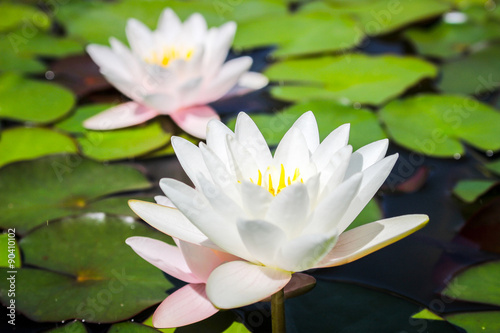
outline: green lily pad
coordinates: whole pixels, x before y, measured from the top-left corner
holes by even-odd
[[[261,19],[264,13],[267,16],[273,16],[277,17],[282,16],[288,13],[287,4],[281,0],[249,0],[231,3],[223,1],[212,1],[215,8],[216,12],[228,20],[235,20],[238,24],[237,33],[242,23]]]
[[[121,165],[105,165],[85,159],[77,155],[61,155],[47,157],[32,161],[22,162],[8,165],[0,169],[0,203],[0,214],[2,218],[0,222],[0,227],[7,228],[16,228],[16,233],[22,235],[31,229],[50,220],[87,211],[99,211],[108,212],[106,208],[98,204],[100,199],[109,195],[121,192],[145,189],[149,188],[150,184],[144,176],[137,170],[129,166]],[[117,209],[110,205],[110,212],[114,213]],[[92,209],[92,205],[96,205],[96,209]],[[135,216],[130,212],[129,216]]]
[[[46,333],[86,333],[88,332],[85,326],[82,322],[78,321],[73,321],[63,326],[55,328],[45,332]]]
[[[411,319],[412,314],[419,310],[420,306],[392,294],[354,284],[329,281],[319,279],[315,288],[310,292],[299,297],[287,300],[286,309],[287,327],[294,327],[297,332],[324,332],[326,327],[328,332],[415,332],[417,328],[425,327],[427,332],[457,332],[448,322],[420,319]]]
[[[457,183],[453,190],[453,193],[462,200],[468,203],[471,203],[475,201],[482,195],[489,191],[489,190],[498,183],[494,180],[462,180]]]
[[[0,260],[0,267],[5,267],[11,269],[11,270],[17,268],[21,267],[21,254],[17,242],[15,238],[15,229],[9,229],[4,233],[0,234],[0,246],[1,252],[0,250],[1,255]]]
[[[478,95],[491,93],[500,87],[500,64],[498,60],[500,56],[500,46],[496,45],[472,54],[462,59],[446,63],[442,67],[442,79],[438,86],[443,92],[450,93],[474,94]]]
[[[405,35],[416,47],[419,53],[428,56],[443,58],[447,58],[459,55],[470,49],[474,45],[491,39],[500,37],[500,24],[492,22],[483,25],[468,21],[460,24],[454,24],[443,22],[429,30],[417,29],[413,29],[406,31]]]
[[[498,134],[500,130],[500,114],[489,106],[463,96],[445,95],[431,95],[423,94],[403,100],[393,101],[380,110],[379,115],[381,120],[386,124],[388,133],[397,143],[409,149],[428,155],[438,157],[451,157],[465,154],[461,141],[482,150],[500,150],[500,140],[498,140]]]
[[[311,99],[327,99],[338,100],[353,103],[381,104],[397,96],[424,78],[436,76],[436,69],[432,64],[416,58],[387,55],[381,56],[370,56],[359,54],[349,54],[340,56],[329,56],[310,59],[293,60],[277,63],[269,67],[265,73],[272,81],[279,82],[280,86],[272,88],[271,92],[274,97],[288,101],[297,101]]]
[[[363,109],[357,109],[331,101],[313,101],[299,103],[273,115],[263,114],[250,115],[261,131],[267,142],[271,146],[277,145],[291,125],[306,111],[312,110],[318,123],[319,132],[321,140],[325,139],[329,133],[339,126],[346,123],[350,123],[351,127],[349,143],[356,149],[374,141],[387,137],[378,123],[375,115],[370,111]],[[228,123],[229,127],[234,129],[235,123],[234,119]]]
[[[123,322],[121,323],[113,324],[107,332],[108,333],[158,333],[158,330],[148,326],[133,322]],[[174,331],[169,331],[172,332]]]
[[[43,128],[13,127],[1,132],[0,141],[0,166],[2,166],[17,161],[32,159],[43,156],[60,153],[76,153],[77,149],[73,140],[69,137],[61,133],[49,129]]]
[[[368,35],[372,36],[384,34],[392,32],[410,24],[435,17],[447,11],[451,6],[445,2],[430,0],[422,0],[418,1],[406,0],[392,1],[394,0],[363,0],[359,1],[329,1],[328,5],[322,2],[314,2],[305,6],[307,10],[320,10],[352,15],[358,20],[359,28]]]
[[[111,107],[117,104],[105,103],[107,104],[97,104],[85,105],[77,108],[71,116],[55,124],[55,127],[71,133],[77,134],[81,134],[87,131],[83,126],[83,121]]]
[[[61,57],[84,52],[83,46],[76,40],[69,38],[62,38],[40,33],[31,38],[24,37],[22,30],[17,30],[19,31],[12,32],[4,36],[0,36],[0,45],[8,52],[12,52],[17,55],[21,54],[28,55],[36,55],[48,57]]]
[[[200,332],[207,333],[249,333],[250,331],[240,322],[236,321],[236,317],[232,311],[221,311],[206,319],[196,323],[178,328],[158,329],[157,330],[163,333],[196,333]],[[152,320],[152,316],[151,316],[142,323],[153,328]]]
[[[124,243],[127,238],[133,236],[145,236],[171,242],[169,237],[141,223],[115,217],[107,217],[102,213],[61,220],[39,228],[23,238],[20,242],[26,264],[37,268],[21,268],[16,273],[16,310],[22,313],[32,320],[39,321],[58,321],[76,318],[91,322],[115,322],[128,318],[165,299],[165,291],[172,287],[161,271],[138,256]],[[0,298],[4,304],[8,301],[6,294],[7,283],[2,281],[0,285],[1,294]]]
[[[428,309],[423,309],[423,310],[413,315],[412,316],[411,318],[419,319],[436,320],[444,320],[443,318],[437,315]]]
[[[377,201],[373,199],[368,202],[366,206],[349,226],[346,230],[350,230],[363,225],[369,223],[382,219],[382,213]]]
[[[147,158],[151,158],[176,155],[172,145],[169,142],[169,144],[148,154],[141,157],[147,159]],[[196,145],[201,141],[199,139],[189,135],[185,133],[181,133],[183,134],[177,135],[187,140]]]
[[[18,55],[14,53],[2,50],[0,53],[0,71],[8,71],[33,74],[42,73],[46,70],[46,66],[41,62],[34,58],[30,55]]]
[[[70,111],[75,102],[75,97],[69,90],[53,83],[25,79],[13,74],[5,74],[0,77],[0,118],[5,118],[13,120],[40,123],[49,123],[63,116]]]
[[[341,16],[324,12],[310,12],[304,13],[298,12],[288,15],[267,15],[259,19],[252,20],[239,25],[233,46],[238,49],[248,49],[271,45],[278,45],[278,49],[273,54],[278,57],[289,56],[296,56],[314,53],[328,52],[349,49],[358,44],[364,36],[356,30],[356,22],[349,16]]]
[[[0,13],[2,13],[2,18],[0,21],[0,31],[2,32],[12,30],[18,27],[22,27],[26,37],[32,37],[37,34],[40,30],[48,28],[50,25],[50,19],[45,13],[31,6],[21,4],[6,2],[0,3]]]
[[[496,174],[500,175],[500,160],[499,160],[492,162],[485,165],[487,169],[495,173]]]
[[[86,131],[85,136],[77,138],[79,144],[84,155],[92,159],[100,161],[118,160],[140,156],[160,148],[170,142],[171,134],[164,131],[159,121],[155,120],[144,125],[128,128],[110,131]]]
[[[446,296],[460,300],[482,303],[500,306],[500,281],[498,278],[500,275],[500,261],[492,261],[469,268],[455,276],[441,293]]]
[[[479,312],[475,312],[452,314],[446,316],[446,320],[464,329],[469,333],[495,333],[500,331],[500,311],[483,311]]]

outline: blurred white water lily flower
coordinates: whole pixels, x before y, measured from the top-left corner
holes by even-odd
[[[277,292],[287,284],[293,273],[315,268],[330,267],[349,263],[392,243],[423,227],[428,221],[427,215],[408,215],[380,220],[344,231],[374,195],[385,180],[396,162],[397,154],[385,157],[388,141],[382,140],[367,145],[354,152],[348,142],[349,124],[339,127],[320,143],[317,124],[312,112],[307,112],[299,118],[282,139],[273,156],[256,124],[244,113],[239,114],[234,133],[219,121],[210,121],[207,130],[207,144],[201,143],[199,147],[181,138],[173,138],[172,143],[182,166],[194,184],[195,188],[173,179],[161,179],[160,187],[177,208],[171,208],[135,200],[129,202],[131,208],[153,227],[184,241],[228,252],[243,259],[224,263],[212,271],[206,283],[207,296],[217,308],[233,308],[257,302]]]
[[[146,121],[160,114],[167,114],[186,132],[197,137],[204,138],[208,121],[212,119],[219,119],[217,113],[207,104],[219,99],[249,92],[264,87],[268,82],[267,78],[261,74],[248,71],[252,63],[252,58],[245,56],[225,61],[236,31],[236,23],[229,22],[217,28],[207,29],[207,24],[203,16],[197,13],[191,15],[183,24],[171,9],[166,8],[160,16],[157,30],[152,31],[138,20],[131,19],[127,22],[126,33],[131,50],[115,38],[110,39],[111,48],[104,46],[92,44],[87,47],[87,51],[107,80],[133,101],[116,106],[88,119],[83,123],[86,128],[98,130],[108,130],[132,126]]]

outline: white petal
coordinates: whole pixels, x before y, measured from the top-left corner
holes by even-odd
[[[325,138],[314,152],[311,158],[316,165],[318,170],[322,170],[330,161],[335,153],[347,145],[349,136],[350,124],[344,124],[337,128],[332,132]]]
[[[269,222],[257,220],[241,220],[237,222],[239,233],[243,242],[250,253],[261,263],[267,266],[275,266],[275,254],[285,240],[286,240],[286,236],[283,230]]]
[[[398,153],[385,158],[363,171],[363,179],[357,195],[353,200],[346,213],[342,218],[337,227],[340,234],[344,231],[373,197],[390,173],[398,157]]]
[[[334,154],[329,162],[325,168],[321,172],[321,193],[320,198],[332,191],[344,180],[345,173],[349,165],[350,159],[352,152],[352,146],[348,145],[341,148]]]
[[[194,283],[207,282],[195,275],[188,265],[180,249],[176,247],[155,239],[144,237],[137,236],[127,238],[126,243],[142,258],[166,273],[176,278],[189,283]]]
[[[206,288],[207,294],[212,303],[218,308],[227,309],[245,306],[259,301],[275,293],[284,287],[291,278],[291,273],[267,267],[240,261],[234,261],[220,266],[213,271],[208,280]]]
[[[360,173],[355,175],[339,186],[334,190],[326,195],[324,199],[319,203],[312,213],[312,215],[309,219],[308,224],[304,232],[308,234],[319,234],[325,232],[329,232],[333,229],[337,228],[337,224],[338,224],[350,205],[353,199],[358,192],[362,181],[362,174]]]
[[[314,267],[323,257],[329,253],[336,243],[338,236],[337,232],[334,230],[333,232],[321,234],[317,234],[303,235],[289,242],[281,248],[277,262],[281,268],[288,271],[297,272],[306,270]]]
[[[265,220],[270,222],[276,225],[285,231],[288,237],[293,237],[301,232],[307,220],[310,205],[307,187],[301,183],[294,183],[281,191],[271,203],[265,218]]]
[[[174,204],[172,203],[170,199],[169,199],[165,196],[158,195],[154,197],[155,201],[158,205],[160,205],[172,208],[176,208]]]
[[[83,122],[83,126],[88,129],[97,130],[110,130],[128,127],[143,123],[157,116],[158,114],[157,110],[153,109],[141,104],[131,101],[110,108],[96,115],[87,119]]]
[[[182,29],[179,35],[177,40],[182,43],[190,42],[191,43],[197,44],[204,41],[207,31],[207,25],[205,20],[203,16],[198,13],[193,13],[184,23]]]
[[[311,153],[317,149],[319,145],[319,133],[317,123],[313,113],[309,111],[300,116],[297,120],[292,127],[297,128],[301,130],[307,143],[308,148]]]
[[[87,52],[95,63],[100,67],[101,72],[107,73],[111,73],[115,76],[120,80],[127,81],[132,81],[133,77],[129,71],[128,64],[111,49],[105,46],[95,44],[91,44],[86,47]]]
[[[390,218],[366,224],[341,234],[337,243],[331,251],[316,267],[329,267],[341,265],[354,261],[395,242],[403,238],[425,226],[429,219],[427,215],[405,215],[397,217]]]
[[[166,8],[161,14],[158,23],[157,31],[161,32],[163,42],[166,44],[171,44],[176,36],[177,36],[180,30],[181,26],[181,21],[172,9]]]
[[[230,170],[234,173],[239,181],[248,180],[251,178],[256,181],[258,174],[258,167],[251,153],[237,140],[233,136],[228,136],[227,139],[228,159],[229,165],[231,168]]]
[[[296,168],[300,168],[308,164],[310,159],[310,153],[304,136],[301,130],[297,128],[291,128],[285,135],[279,144],[274,155],[274,164],[278,169],[282,163],[285,169],[285,173],[293,175]]]
[[[171,142],[172,146],[181,165],[183,169],[186,173],[197,189],[200,185],[198,179],[199,173],[206,177],[210,177],[210,174],[205,164],[200,150],[197,146],[185,139],[180,137],[175,136],[171,138]]]
[[[195,226],[177,209],[171,208],[148,202],[136,200],[129,200],[129,205],[132,210],[145,221],[153,227],[171,236],[191,243],[203,245],[213,248],[219,249]]]
[[[269,83],[267,77],[260,73],[254,72],[247,72],[242,75],[238,81],[237,85],[235,86],[220,99],[227,99],[247,94],[264,87]]]
[[[125,29],[128,41],[133,53],[137,54],[140,58],[144,58],[150,51],[153,46],[153,36],[151,30],[145,25],[141,22],[137,20],[132,18],[127,21],[126,29]]]
[[[203,143],[200,143],[200,149],[201,153],[211,177],[212,181],[216,184],[234,200],[240,204],[241,203],[241,199],[239,195],[239,192],[236,187],[236,179],[233,173],[231,173],[223,163],[219,157],[213,152],[213,150]]]
[[[207,145],[220,159],[224,164],[224,165],[228,166],[228,159],[227,150],[226,146],[227,136],[234,136],[234,133],[224,124],[221,121],[213,120],[208,123],[207,128],[207,137],[206,139]]]
[[[211,28],[208,32],[205,44],[206,45],[203,65],[207,78],[210,79],[214,77],[224,62],[226,58],[234,37],[236,29],[236,24],[233,22],[228,22],[218,28]]]
[[[165,93],[151,93],[150,91],[146,91],[142,98],[143,103],[152,108],[159,111],[159,113],[167,115],[178,108],[179,104],[178,96],[173,93],[169,94]]]
[[[360,148],[352,154],[350,164],[346,172],[345,179],[356,173],[363,171],[367,168],[379,161],[384,157],[387,151],[388,145],[388,139],[384,139],[371,143]]]
[[[143,76],[143,72],[142,67],[140,63],[136,57],[132,54],[129,48],[125,46],[122,42],[113,37],[109,39],[113,52],[119,56],[127,66],[127,68],[131,73],[132,77],[137,80]]]
[[[267,189],[254,183],[247,181],[242,181],[240,189],[241,195],[241,199],[243,207],[247,215],[254,219],[264,219],[271,203],[274,197]]]
[[[160,186],[165,193],[185,216],[214,243],[225,251],[229,253],[248,260],[253,260],[242,242],[236,227],[236,216],[233,222],[232,216],[222,216],[215,211],[205,197],[199,192],[183,183],[173,179],[161,179]]]
[[[272,156],[269,147],[262,134],[252,119],[244,112],[240,112],[238,115],[235,128],[235,136],[239,143],[244,146],[256,162],[259,169],[264,170],[272,163]]]

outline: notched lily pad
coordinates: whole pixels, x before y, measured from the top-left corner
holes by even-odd
[[[157,303],[165,298],[165,290],[172,287],[161,271],[138,256],[125,243],[126,238],[133,236],[144,236],[172,242],[169,237],[141,223],[132,220],[106,216],[102,214],[92,214],[50,223],[35,230],[20,241],[26,264],[37,268],[20,268],[16,275],[16,310],[22,313],[32,320],[39,321],[58,321],[76,318],[91,322],[115,322],[128,318]],[[4,304],[8,301],[6,294],[7,282],[1,281],[0,286],[1,294],[0,298]]]
[[[460,273],[453,278],[445,289],[441,293],[446,296],[460,300],[482,303],[500,306],[500,281],[498,278],[500,275],[500,261],[493,261],[471,267]]]
[[[43,156],[61,153],[74,153],[78,152],[75,142],[69,137],[61,133],[46,128],[28,127],[13,127],[0,132],[0,167],[13,162],[32,159]]]
[[[474,333],[478,332],[487,333],[495,333],[500,331],[500,311],[481,311],[479,312],[474,312],[451,314],[445,317],[447,321],[464,329],[469,333]]]
[[[0,118],[5,118],[18,121],[22,121],[38,123],[50,123],[60,118],[70,111],[75,102],[75,98],[72,93],[65,88],[55,84],[27,79],[11,74],[5,74],[0,77]]]
[[[336,56],[329,56],[307,59],[284,61],[270,66],[265,73],[271,80],[279,83],[278,87],[272,88],[271,92],[274,97],[288,101],[296,101],[312,99],[326,99],[335,100],[352,104],[356,103],[379,105],[397,96],[424,78],[432,78],[438,73],[434,65],[417,58],[388,55],[380,56],[369,56],[361,54],[347,54]]]
[[[137,170],[129,166],[121,165],[103,165],[83,158],[77,155],[60,155],[46,157],[33,161],[21,162],[6,166],[0,170],[0,203],[1,227],[8,228],[14,227],[19,235],[23,235],[31,229],[50,220],[89,211],[99,211],[108,212],[107,205],[100,205],[99,200],[109,195],[121,192],[145,189],[149,188],[150,184],[144,176]],[[110,213],[115,212],[114,205],[109,205]],[[95,204],[97,209],[92,209]],[[130,216],[134,216],[130,210]]]
[[[393,101],[380,110],[379,115],[380,119],[386,124],[388,133],[397,143],[407,148],[423,154],[438,157],[458,157],[464,153],[463,142],[482,150],[491,150],[495,151],[500,149],[500,142],[497,135],[500,131],[500,114],[489,106],[467,97],[451,95],[431,95],[424,94],[401,100]]]

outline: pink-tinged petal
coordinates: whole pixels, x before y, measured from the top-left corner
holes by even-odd
[[[264,266],[260,266],[246,262],[240,261],[234,261],[221,265],[215,269],[210,276],[207,282],[206,290],[209,298],[216,307],[223,309],[235,308],[251,304],[259,301],[277,292],[285,286],[291,278],[292,273]]]
[[[337,266],[349,263],[365,256],[397,241],[420,229],[426,225],[429,219],[427,215],[407,215],[376,221],[350,230],[340,235],[337,243],[331,251],[316,266],[316,268]]]
[[[294,273],[291,279],[284,288],[285,299],[291,298],[302,295],[306,293],[314,288],[316,284],[316,280],[314,277],[304,273]],[[271,296],[263,300],[265,302],[271,302]]]
[[[183,326],[198,322],[211,316],[218,312],[218,311],[207,298],[205,288],[205,284],[190,284],[181,288],[167,297],[159,306],[153,315],[153,325],[157,328],[171,328]]]
[[[209,241],[207,237],[184,216],[178,209],[167,207],[152,203],[136,200],[129,200],[129,205],[132,210],[154,228],[171,236],[191,243],[198,244],[217,249],[219,248]]]
[[[214,119],[219,120],[220,118],[213,108],[206,105],[200,105],[173,111],[170,115],[174,122],[182,129],[189,134],[202,139],[206,138],[207,128],[208,122]]]
[[[205,281],[196,276],[189,267],[180,249],[176,247],[155,239],[145,237],[135,236],[126,239],[126,243],[142,258],[166,273],[176,278],[189,283],[204,283]]]
[[[179,241],[179,247],[187,264],[190,269],[194,274],[201,282],[206,283],[207,280],[210,274],[213,270],[224,262],[215,252],[215,251],[209,248],[202,246],[185,242],[183,241]]]
[[[243,57],[239,57],[228,61],[224,64],[219,72],[207,86],[203,95],[199,101],[199,103],[209,103],[217,100],[223,96],[236,85],[239,79],[250,67],[252,63],[252,58],[245,56]]]
[[[254,91],[262,88],[266,86],[269,82],[268,78],[264,75],[260,73],[256,72],[247,72],[242,75],[238,81],[236,86],[235,86],[227,93],[221,98],[228,99],[236,96],[240,96]]]
[[[131,101],[116,106],[106,110],[84,121],[83,124],[85,128],[95,130],[110,130],[132,126],[143,123],[157,116],[158,112],[141,104]]]

